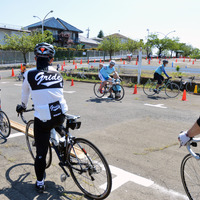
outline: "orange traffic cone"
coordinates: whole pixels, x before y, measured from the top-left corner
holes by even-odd
[[[96,62],[95,58],[94,60],[94,64]]]
[[[159,61],[159,65],[161,63],[160,59]]]
[[[124,66],[125,65],[125,61],[123,61]]]
[[[10,76],[14,77],[15,76],[13,67],[12,70],[12,75]]]
[[[182,101],[187,101],[186,96],[186,90],[183,91]]]
[[[65,61],[63,61],[63,65],[65,66]]]
[[[73,59],[73,64],[74,66],[75,62]]]
[[[82,60],[81,58],[80,64],[82,64]]]
[[[147,61],[147,56],[146,59]]]
[[[71,86],[74,86],[74,82],[72,78],[71,82]]]
[[[102,62],[100,58],[100,64]]]
[[[137,94],[137,85],[135,85],[133,94]]]
[[[148,63],[149,65],[150,63],[150,58]]]
[[[61,71],[65,70],[63,68],[63,64],[61,67]]]
[[[77,65],[75,65],[75,69],[77,69]]]
[[[185,62],[185,58],[184,57],[183,62]]]
[[[22,70],[22,63],[21,65],[21,72]]]
[[[136,59],[136,65],[138,65],[138,61]]]
[[[88,60],[88,65],[89,63],[89,58]]]
[[[176,61],[177,63],[177,58]]]
[[[120,61],[122,61],[122,58],[120,58]]]
[[[194,64],[194,61],[191,63]]]

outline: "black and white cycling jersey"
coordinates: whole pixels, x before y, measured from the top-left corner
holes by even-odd
[[[24,74],[24,79],[22,87],[22,103],[27,107],[29,97],[31,93],[31,95],[34,105],[35,112],[34,115],[36,117],[43,121],[49,120],[58,115],[66,113],[68,111],[68,107],[64,98],[63,93],[63,79],[61,74],[53,68],[54,67],[49,66],[47,71],[40,71],[35,68],[27,71]]]

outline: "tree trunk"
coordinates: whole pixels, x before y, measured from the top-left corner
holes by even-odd
[[[112,58],[112,51],[109,52],[110,57],[110,61]]]
[[[25,65],[27,63],[26,58],[26,53],[23,53],[24,61]]]

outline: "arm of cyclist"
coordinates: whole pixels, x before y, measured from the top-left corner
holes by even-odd
[[[99,66],[99,70],[101,70],[103,66],[104,65],[100,63]]]
[[[180,134],[179,135],[178,140],[180,141],[180,145],[183,146],[187,144],[187,141],[188,143],[191,139],[192,138],[197,135],[200,134],[200,116],[199,118],[191,128],[187,131],[185,131]]]
[[[164,66],[162,66],[162,70],[164,74],[165,74],[168,79],[169,77],[165,70]]]

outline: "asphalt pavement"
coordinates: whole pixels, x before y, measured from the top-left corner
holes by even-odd
[[[70,86],[70,81],[65,81],[64,88],[64,93],[69,109],[70,114],[80,115],[82,124],[80,131],[72,131],[76,137],[83,137],[93,142],[102,152],[110,165],[113,179],[113,191],[107,199],[110,200],[171,200],[178,200],[187,199],[181,182],[180,173],[180,167],[181,161],[187,153],[186,147],[179,148],[177,137],[180,131],[190,128],[199,115],[199,96],[187,94],[187,101],[181,101],[181,93],[176,99],[169,99],[163,92],[156,96],[149,98],[143,93],[142,89],[138,88],[138,94],[133,95],[133,88],[125,88],[125,98],[120,102],[106,98],[99,99],[94,96],[93,89],[94,84],[86,83],[74,82],[75,86]],[[65,182],[60,182],[60,176],[62,172],[58,165],[58,160],[54,154],[52,166],[46,172],[46,192],[40,195],[34,190],[34,186],[36,179],[33,166],[33,161],[27,149],[24,136],[17,136],[17,131],[12,130],[12,137],[7,140],[0,138],[0,199],[5,200],[9,199],[13,200],[46,199],[61,199],[65,200],[78,199],[87,199],[77,187],[70,176]],[[21,88],[22,82],[16,81],[15,78],[4,78],[0,81],[2,109],[6,112],[10,119],[22,123],[15,111],[16,106],[21,100]],[[33,119],[33,112],[26,115],[27,119]],[[30,100],[29,107],[32,104]]]

